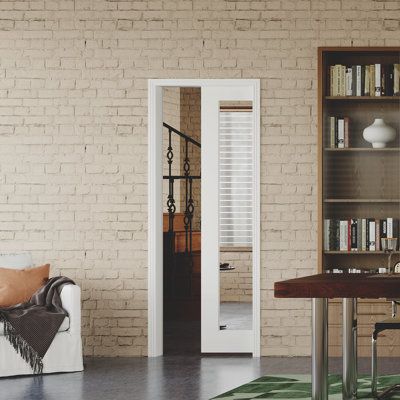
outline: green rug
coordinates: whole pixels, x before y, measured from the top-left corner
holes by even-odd
[[[265,376],[229,391],[214,398],[220,400],[265,399],[279,399],[283,400],[296,399],[311,399],[311,377],[308,375],[288,375],[284,376],[280,376]],[[333,399],[342,400],[342,377],[338,375],[329,375],[329,400]],[[370,378],[361,376],[358,380],[358,398],[363,399],[373,399],[370,392],[371,384]],[[400,383],[400,375],[391,375],[389,376],[381,376],[378,380],[378,388],[386,388],[396,383]],[[391,399],[400,399],[400,392],[391,397]]]

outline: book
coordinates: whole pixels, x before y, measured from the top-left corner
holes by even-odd
[[[337,145],[335,144],[337,143],[336,138],[336,118],[331,116],[330,119],[330,147],[332,148],[336,148]]]
[[[379,227],[380,225],[380,220],[376,219],[375,222],[375,243],[376,251],[380,251],[381,250],[380,231]]]
[[[346,96],[346,66],[342,65],[341,64],[340,69],[341,82],[340,89],[340,96]]]
[[[381,64],[375,64],[375,96],[381,96]]]
[[[356,96],[357,90],[357,67],[358,66],[354,65],[351,67],[352,71],[352,96]]]
[[[365,242],[365,246],[366,246],[365,250],[368,251],[370,250],[370,243],[369,239],[370,233],[369,231],[370,231],[369,227],[370,229],[369,219],[366,219],[366,229]]]
[[[329,251],[330,249],[330,242],[329,237],[330,229],[330,224],[331,220],[329,219],[324,219],[324,251]]]
[[[340,118],[337,121],[337,127],[338,125],[337,132],[338,130],[337,138],[338,136],[337,144],[338,142],[337,147],[339,148],[343,148],[345,147],[344,143],[344,119]]]
[[[358,234],[358,223],[357,219],[351,219],[350,226],[351,226],[350,241],[350,251],[358,251],[357,232]]]
[[[363,96],[365,95],[365,65],[362,65],[361,67],[361,71],[360,76],[361,74],[360,87],[360,95]]]
[[[346,220],[340,220],[340,237],[339,250],[342,251],[348,251],[348,221]]]
[[[393,91],[394,91],[393,95],[396,96],[400,96],[400,64],[394,64],[394,76]]]
[[[357,250],[360,251],[362,250],[362,220],[363,219],[359,218],[357,220]]]
[[[361,234],[361,249],[362,251],[366,251],[367,249],[367,245],[366,247],[367,242],[367,238],[366,219],[364,218],[360,221],[362,221]]]
[[[370,67],[371,66],[367,65],[365,67],[365,72],[364,89],[364,95],[366,96],[370,96]]]
[[[344,117],[344,147],[347,148],[349,147],[349,117]]]
[[[361,65],[357,65],[356,68],[356,96],[361,96],[362,94],[361,89],[362,85],[361,81],[362,71]]]
[[[393,234],[393,218],[387,218],[387,236],[385,237],[389,238],[393,238],[394,237]]]
[[[375,96],[375,66],[374,64],[369,66],[370,68],[370,86],[369,93],[370,91],[370,96]]]
[[[376,229],[375,221],[374,219],[370,219],[368,220],[369,228],[369,251],[375,251],[376,249],[376,241],[375,243],[376,238],[375,227]]]
[[[385,66],[385,95],[388,96],[393,96],[394,94],[394,66],[393,64],[389,64]]]
[[[352,69],[353,68],[350,67],[346,68],[346,96],[352,96]]]
[[[387,238],[387,219],[381,219],[380,222],[379,226],[380,228],[380,238]]]

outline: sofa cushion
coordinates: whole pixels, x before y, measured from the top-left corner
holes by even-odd
[[[68,330],[70,325],[70,322],[69,317],[65,317],[59,329],[58,328],[58,332],[64,332]],[[4,336],[4,325],[1,321],[0,324],[0,336]]]
[[[50,265],[48,264],[39,267],[21,270],[17,270],[5,268],[0,268],[0,307],[7,307],[28,301],[31,297],[44,283],[48,278]]]

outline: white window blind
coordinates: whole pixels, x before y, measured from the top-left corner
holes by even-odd
[[[253,211],[252,199],[253,193],[253,120],[251,110],[236,111],[229,111],[221,110],[219,122],[219,202],[220,234],[220,246],[252,246]]]

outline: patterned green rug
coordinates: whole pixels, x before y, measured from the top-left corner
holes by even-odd
[[[296,399],[311,399],[311,379],[309,375],[282,375],[280,376],[265,376],[229,391],[214,398],[221,400],[266,399],[279,399],[283,400]],[[335,399],[342,400],[342,377],[338,375],[329,375],[329,400]],[[363,399],[373,399],[370,392],[371,383],[370,378],[361,376],[358,380],[358,398]],[[386,388],[396,383],[400,383],[400,375],[391,375],[389,376],[381,376],[378,381],[378,388]],[[400,399],[400,392],[391,397],[391,399]]]

